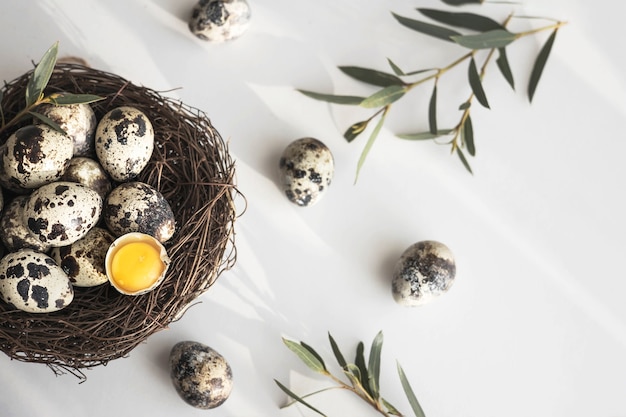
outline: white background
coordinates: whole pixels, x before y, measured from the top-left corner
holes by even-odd
[[[37,1],[4,1],[0,22],[0,78],[8,81],[27,71],[51,44],[60,40],[60,56],[72,55],[84,58],[94,67],[116,73],[134,82],[165,92],[207,112],[229,144],[237,165],[237,184],[248,201],[238,200],[239,211],[246,210],[236,223],[238,260],[179,322],[151,337],[127,357],[88,371],[83,385],[71,375],[57,377],[44,366],[0,358],[0,414],[4,416],[310,416],[315,414],[300,406],[278,409],[287,399],[272,380],[276,378],[301,395],[329,385],[309,371],[281,342],[283,336],[307,342],[333,363],[326,332],[331,332],[350,359],[359,340],[368,345],[380,329],[384,332],[380,391],[407,416],[411,414],[394,367],[400,361],[428,417],[626,417],[626,316],[624,263],[626,148],[623,125],[626,114],[626,50],[623,46],[624,3],[610,0],[527,0],[521,5],[486,5],[463,8],[502,20],[508,13],[559,18],[570,22],[559,33],[532,106],[524,95],[532,63],[548,33],[522,39],[508,49],[518,89],[513,93],[492,64],[484,81],[492,110],[476,107],[473,111],[477,156],[470,161],[475,173],[471,177],[445,146],[399,140],[393,133],[426,130],[430,86],[423,86],[396,104],[355,185],[354,174],[365,136],[348,145],[341,136],[346,127],[370,114],[359,108],[329,105],[298,94],[296,88],[339,94],[364,95],[374,91],[337,71],[337,65],[360,65],[388,71],[386,57],[408,70],[446,65],[462,53],[459,47],[420,35],[398,24],[389,12],[420,19],[415,7],[451,9],[436,0],[316,0],[251,0],[252,25],[242,38],[218,46],[194,38],[186,27],[193,0]],[[233,367],[235,385],[230,399],[211,412],[193,409],[179,398],[168,377],[168,351],[180,340],[197,340],[221,352]],[[457,280],[449,293],[428,305],[411,309],[396,305],[390,294],[390,270],[404,248],[425,238],[442,241],[456,254]],[[333,184],[318,205],[302,209],[288,202],[277,187],[277,164],[281,151],[294,139],[310,135],[326,142],[335,156],[336,170]],[[440,82],[440,124],[457,122],[457,106],[469,95],[464,68],[447,74]],[[330,416],[377,416],[345,391],[313,396],[310,401]],[[544,25],[544,21],[515,19],[511,27],[519,32]]]

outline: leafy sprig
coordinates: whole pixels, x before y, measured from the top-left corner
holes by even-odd
[[[470,115],[474,99],[483,107],[489,109],[490,105],[483,84],[483,79],[489,64],[497,53],[496,64],[501,74],[512,89],[517,88],[507,55],[507,48],[519,39],[547,31],[551,33],[535,60],[527,89],[528,99],[532,101],[556,37],[557,32],[566,22],[545,18],[550,24],[536,29],[515,33],[507,28],[512,19],[526,17],[510,15],[501,23],[483,15],[465,12],[455,12],[417,7],[418,12],[435,23],[411,18],[392,13],[397,22],[406,27],[425,35],[444,41],[454,43],[467,50],[447,66],[405,71],[388,57],[387,61],[393,73],[355,66],[338,66],[339,70],[354,79],[381,88],[369,96],[361,96],[326,94],[300,89],[301,93],[314,99],[341,105],[353,105],[376,110],[369,118],[352,124],[344,133],[344,137],[349,143],[366,131],[372,121],[379,119],[363,149],[357,165],[355,182],[393,104],[415,88],[423,84],[432,83],[428,112],[428,129],[413,133],[397,134],[400,139],[419,141],[431,140],[450,145],[452,153],[456,153],[466,169],[472,173],[466,154],[473,157],[476,153],[473,124]],[[441,78],[452,69],[466,63],[470,94],[457,108],[462,112],[458,124],[441,129],[438,122],[438,87]],[[457,6],[468,4],[482,4],[484,0],[441,0],[446,4]],[[487,50],[485,59],[479,64],[479,54]],[[512,3],[504,1],[493,1],[490,3]]]
[[[379,332],[372,342],[367,362],[364,353],[365,348],[363,342],[358,342],[354,362],[348,362],[340,350],[334,338],[328,333],[330,345],[338,365],[342,371],[342,376],[337,376],[330,372],[321,356],[308,344],[283,338],[283,342],[291,351],[297,355],[308,368],[315,372],[331,379],[335,385],[301,396],[297,395],[281,382],[274,380],[279,388],[293,400],[284,406],[285,407],[300,403],[320,415],[327,416],[308,402],[306,398],[333,389],[343,389],[355,394],[367,403],[383,416],[405,416],[381,395],[380,388],[381,354],[383,342],[383,333]],[[402,367],[397,362],[397,371],[404,391],[415,417],[426,417],[413,391]]]
[[[65,133],[61,127],[54,121],[42,114],[36,111],[37,107],[43,104],[61,105],[84,104],[95,102],[104,99],[104,97],[88,94],[56,93],[45,95],[44,92],[52,75],[57,60],[58,50],[58,42],[55,42],[45,53],[39,62],[35,67],[27,83],[25,94],[25,107],[10,120],[6,122],[4,113],[1,104],[0,107],[0,133],[8,128],[17,124],[27,117],[35,117],[56,130]],[[3,93],[0,89],[0,105],[3,99]]]

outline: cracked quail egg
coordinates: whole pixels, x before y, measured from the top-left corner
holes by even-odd
[[[149,162],[154,148],[154,131],[150,120],[143,112],[136,108],[128,106],[123,106],[111,110],[102,117],[97,126],[95,137],[95,146],[97,158],[104,169],[114,180],[119,182],[128,181],[136,177]]]
[[[74,286],[79,287],[90,287],[100,285],[108,281],[105,269],[105,259],[107,251],[115,239],[107,230],[99,227],[94,227],[82,238],[67,246],[55,247],[50,251],[50,255],[67,275]]]
[[[95,154],[94,139],[94,135],[97,124],[96,116],[91,106],[85,102],[78,104],[62,105],[44,104],[37,108],[38,113],[42,114],[58,124],[73,141],[73,156],[91,156]]]
[[[69,165],[61,178],[62,181],[66,181],[79,183],[97,191],[100,196],[104,199],[108,193],[112,188],[112,183],[108,175],[97,160],[86,157],[75,157],[70,160]]]
[[[23,213],[29,198],[27,195],[18,195],[11,200],[4,209],[0,218],[0,237],[7,250],[13,252],[23,248],[29,248],[37,250],[41,252],[45,252],[50,248],[49,244],[41,241],[31,233],[23,220]]]
[[[96,191],[78,183],[60,181],[40,187],[30,195],[23,213],[23,220],[32,234],[42,242],[54,247],[68,245],[83,237],[88,231],[98,223],[102,210],[102,199]]]
[[[232,40],[238,38],[248,29],[250,21],[251,13],[249,5],[246,0],[201,0],[194,6],[188,25],[191,32],[200,39],[213,42],[222,42]]]
[[[150,185],[140,182],[130,182],[119,185],[110,192],[105,201],[103,217],[108,228],[114,235],[119,236],[131,232],[138,232],[150,235],[163,242],[171,238],[175,231],[175,218],[169,203],[160,192]]]
[[[392,293],[395,301],[399,304],[405,306],[417,306],[425,304],[448,291],[454,282],[456,271],[455,261],[452,253],[446,245],[436,241],[419,241],[406,249],[396,263],[393,271],[392,286]]]
[[[192,406],[201,409],[211,409],[219,406],[227,400],[232,390],[233,384],[233,374],[230,366],[224,357],[212,348],[198,342],[190,341],[185,341],[175,344],[170,353],[170,374],[173,385],[182,399]]]
[[[67,167],[73,154],[73,142],[70,137],[55,130],[43,124],[25,126],[19,129],[8,138],[5,145],[2,149],[2,169],[5,180],[15,186],[23,188],[32,189],[60,179]]]
[[[318,202],[330,185],[334,174],[334,161],[331,151],[324,143],[314,138],[306,137],[291,142],[285,149],[279,161],[280,180],[281,188],[289,200],[299,206],[311,206]]]
[[[73,288],[68,277],[52,258],[44,254],[31,249],[23,249],[8,254],[0,260],[0,295],[4,301],[22,311],[34,313],[46,313],[61,310],[72,302],[74,295]]]

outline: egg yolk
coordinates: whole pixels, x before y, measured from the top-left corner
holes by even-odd
[[[132,242],[118,248],[113,257],[111,263],[111,275],[117,285],[122,289],[129,292],[139,291],[148,288],[156,282],[164,271],[165,266],[160,256],[160,251],[154,246],[148,243],[142,242]]]

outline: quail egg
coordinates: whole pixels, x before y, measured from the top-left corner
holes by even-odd
[[[246,0],[200,0],[195,6],[192,11],[192,15],[188,23],[188,27],[194,35],[203,40],[215,42],[222,42],[235,39],[239,37],[248,29],[251,15],[249,4]]]
[[[407,248],[396,263],[393,271],[392,286],[392,294],[397,303],[404,306],[420,306],[447,292],[455,281],[456,267],[453,255],[448,247],[438,241],[420,241]]]
[[[280,159],[279,164],[281,188],[290,201],[302,207],[315,205],[324,194],[330,185],[334,174],[334,160],[331,152],[325,144],[314,138],[306,137],[294,141],[287,146]]]
[[[95,129],[97,124],[96,116],[91,106],[86,103],[63,105],[43,104],[36,110],[59,125],[73,141],[73,156],[90,156],[95,155],[94,138]]]
[[[112,188],[112,183],[108,175],[97,160],[86,157],[75,157],[70,160],[69,165],[61,178],[62,181],[66,181],[79,183],[97,191],[100,196],[104,199],[108,193]]]
[[[97,126],[95,137],[95,147],[97,157],[105,171],[116,181],[120,182],[132,180],[143,170],[149,161],[154,148],[154,133],[152,123],[142,111],[130,106],[123,106],[111,110],[102,117]]]
[[[175,231],[175,219],[170,205],[160,192],[151,186],[141,182],[130,182],[119,185],[110,192],[105,201],[103,217],[108,228],[114,235],[119,236],[131,232],[138,232],[150,235],[163,242],[171,238]]]
[[[0,237],[4,245],[8,251],[13,252],[23,248],[30,248],[42,252],[46,252],[50,247],[49,243],[43,242],[33,235],[30,232],[23,220],[23,213],[29,198],[27,195],[17,195],[8,203],[0,217]]]
[[[164,247],[157,239],[147,234],[133,232],[122,235],[113,242],[108,249],[105,259],[105,269],[107,277],[112,286],[122,294],[131,295],[139,295],[144,294],[156,288],[164,279],[170,264],[170,260]]]
[[[105,259],[107,251],[115,239],[105,228],[94,227],[82,238],[70,245],[61,247],[53,247],[49,254],[67,275],[74,286],[79,287],[90,287],[100,285],[108,281],[105,269]]]
[[[31,189],[58,180],[63,174],[69,164],[73,154],[73,142],[70,137],[57,131],[46,125],[40,124],[26,126],[19,129],[8,138],[2,153],[2,162],[4,175],[8,181],[19,187]]]
[[[223,404],[228,398],[233,388],[233,377],[231,367],[223,356],[209,346],[193,341],[185,341],[175,344],[170,353],[170,374],[173,385],[182,399],[192,406],[201,409],[211,409]]]
[[[42,253],[29,249],[23,249],[8,254],[0,260],[0,295],[4,301],[22,311],[34,313],[46,313],[61,310],[72,302],[74,295],[73,288],[68,277],[52,258]]]
[[[81,238],[98,223],[102,210],[102,199],[96,191],[78,183],[60,181],[45,185],[36,190],[30,195],[23,213],[23,220],[32,234],[42,242],[54,247],[59,246],[66,246],[73,243]]]

